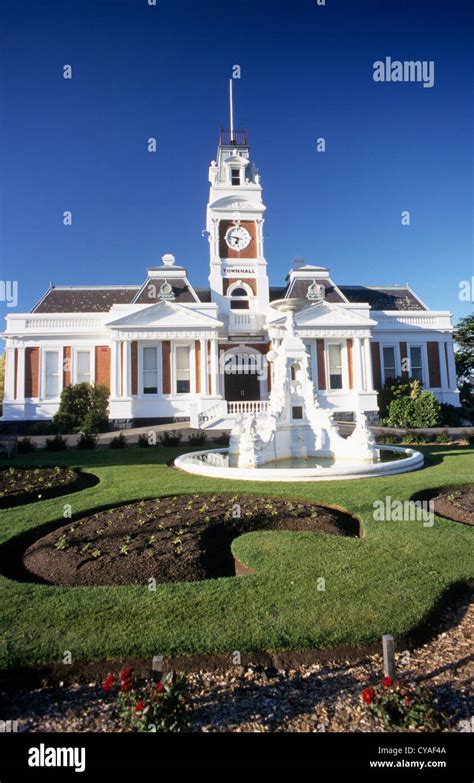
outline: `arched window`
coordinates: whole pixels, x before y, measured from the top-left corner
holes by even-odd
[[[250,287],[241,283],[237,283],[229,289],[228,294],[230,298],[230,310],[249,310],[249,299],[252,294]]]

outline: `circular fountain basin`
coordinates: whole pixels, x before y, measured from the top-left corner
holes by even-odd
[[[252,468],[240,468],[232,464],[236,458],[229,454],[229,449],[213,449],[187,453],[176,458],[174,462],[175,467],[192,474],[234,480],[269,481],[312,481],[345,480],[388,475],[407,472],[421,468],[424,463],[423,453],[410,448],[391,446],[378,446],[379,461],[372,463],[360,460],[340,460],[336,461],[326,458],[315,457],[283,459]]]

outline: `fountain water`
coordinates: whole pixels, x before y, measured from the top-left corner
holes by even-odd
[[[351,435],[345,439],[339,434],[330,409],[321,407],[309,375],[308,357],[305,345],[295,330],[295,313],[308,302],[296,299],[274,301],[271,305],[286,314],[285,335],[279,346],[268,354],[267,358],[273,368],[269,406],[265,412],[239,414],[231,431],[229,449],[209,450],[182,455],[175,462],[176,466],[192,473],[239,479],[290,481],[359,478],[364,475],[384,475],[412,470],[423,465],[423,454],[408,448],[376,446],[374,437],[368,428],[365,414],[359,410],[355,414],[356,425]],[[393,459],[385,459],[391,453]]]

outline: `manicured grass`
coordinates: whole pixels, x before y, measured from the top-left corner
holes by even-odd
[[[100,483],[81,492],[0,512],[0,544],[16,535],[63,518],[64,504],[71,504],[74,516],[96,508],[162,495],[228,491],[231,497],[239,493],[309,499],[340,506],[359,516],[364,526],[364,538],[356,539],[310,533],[255,531],[233,541],[235,556],[256,570],[252,576],[160,585],[154,593],[146,587],[61,587],[13,581],[0,576],[0,667],[62,661],[65,650],[72,652],[73,660],[119,658],[126,655],[148,657],[157,653],[189,653],[321,648],[344,644],[363,644],[379,639],[383,633],[406,634],[423,621],[447,587],[472,576],[474,529],[436,517],[432,528],[415,521],[373,521],[373,502],[389,496],[402,501],[427,488],[471,482],[474,471],[474,450],[469,447],[430,446],[422,449],[432,462],[423,470],[398,476],[340,482],[284,484],[238,482],[194,477],[168,468],[166,462],[187,448],[130,449],[26,455],[15,460],[15,464],[80,466],[100,477]],[[325,579],[325,591],[318,590],[318,578]]]

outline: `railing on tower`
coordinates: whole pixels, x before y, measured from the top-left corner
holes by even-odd
[[[247,132],[245,129],[241,130],[230,130],[221,128],[219,135],[219,146],[225,145],[248,146]]]

